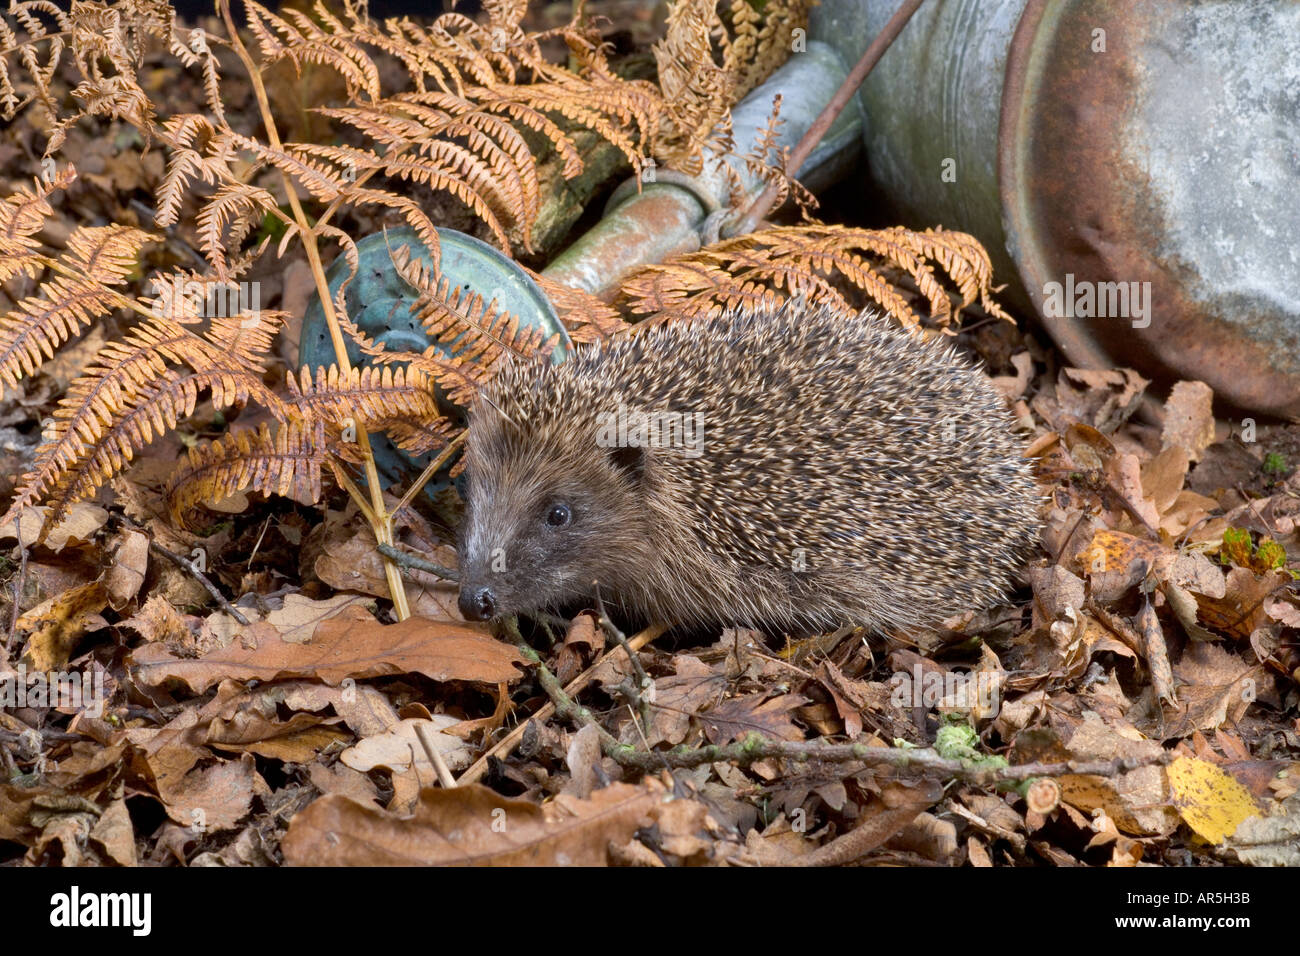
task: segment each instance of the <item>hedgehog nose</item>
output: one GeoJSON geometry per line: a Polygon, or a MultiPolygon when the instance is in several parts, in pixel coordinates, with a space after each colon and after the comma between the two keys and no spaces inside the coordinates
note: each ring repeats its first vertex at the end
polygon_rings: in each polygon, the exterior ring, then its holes
{"type": "Polygon", "coordinates": [[[488,620],[496,614],[496,599],[492,591],[488,586],[476,588],[462,588],[459,594],[458,605],[463,616],[468,620],[488,620]]]}

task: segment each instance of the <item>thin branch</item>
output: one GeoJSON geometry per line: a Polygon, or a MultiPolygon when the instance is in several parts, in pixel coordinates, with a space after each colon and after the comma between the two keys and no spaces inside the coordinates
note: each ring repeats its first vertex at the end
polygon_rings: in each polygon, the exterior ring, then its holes
{"type": "Polygon", "coordinates": [[[396,564],[402,567],[423,571],[453,582],[459,581],[460,576],[458,572],[427,560],[400,550],[396,546],[387,544],[378,544],[377,550],[396,564]]]}
{"type": "MultiPolygon", "coordinates": [[[[793,150],[787,163],[787,176],[794,177],[812,152],[829,130],[840,113],[855,94],[858,88],[921,5],[924,0],[905,0],[867,49],[831,99],[793,150]]],[[[779,192],[779,182],[771,181],[765,188],[730,234],[741,235],[753,232],[762,218],[768,213],[779,192]]]]}
{"type": "MultiPolygon", "coordinates": [[[[513,751],[524,734],[527,724],[526,720],[520,722],[513,731],[495,745],[458,778],[458,782],[462,785],[478,781],[486,771],[491,758],[503,758],[513,751]]],[[[562,688],[562,692],[568,695],[575,695],[587,686],[595,672],[614,655],[625,652],[621,646],[612,649],[562,688]]],[[[628,640],[628,647],[634,652],[662,635],[667,628],[663,625],[653,625],[628,640]]],[[[544,705],[531,716],[531,720],[546,721],[556,710],[556,705],[552,702],[544,705]]],[[[537,658],[532,649],[528,648],[527,653],[537,658]]]]}
{"type": "Polygon", "coordinates": [[[148,537],[149,549],[165,557],[178,567],[187,572],[205,588],[220,608],[243,626],[249,626],[250,622],[231,604],[204,573],[197,568],[191,560],[173,552],[158,543],[147,531],[123,516],[122,523],[148,537]]]}
{"type": "Polygon", "coordinates": [[[653,689],[653,682],[646,672],[639,658],[639,654],[631,649],[623,632],[612,622],[607,613],[600,593],[599,582],[594,580],[593,584],[595,601],[601,627],[621,646],[628,655],[636,681],[636,687],[632,695],[632,703],[636,704],[644,727],[649,728],[651,719],[648,693],[653,689]]]}
{"type": "Polygon", "coordinates": [[[766,759],[789,759],[804,763],[812,761],[861,764],[928,771],[981,786],[1009,786],[1035,778],[1071,775],[1094,775],[1111,777],[1145,767],[1167,765],[1176,755],[1166,751],[1153,758],[1117,758],[1108,760],[1031,763],[1009,766],[991,762],[986,764],[941,757],[934,750],[868,746],[860,743],[828,744],[822,739],[803,741],[772,740],[753,732],[737,743],[661,751],[639,751],[620,742],[596,722],[593,712],[577,703],[530,647],[521,644],[520,650],[538,668],[538,681],[551,699],[556,714],[577,723],[595,725],[605,754],[624,767],[646,771],[664,768],[685,769],[716,762],[729,762],[745,767],[766,759]]]}

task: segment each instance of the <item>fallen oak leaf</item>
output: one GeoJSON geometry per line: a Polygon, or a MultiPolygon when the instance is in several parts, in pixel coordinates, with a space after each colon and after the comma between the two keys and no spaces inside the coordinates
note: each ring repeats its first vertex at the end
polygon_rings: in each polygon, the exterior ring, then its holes
{"type": "Polygon", "coordinates": [[[725,745],[754,732],[773,739],[804,740],[804,732],[791,721],[790,712],[808,703],[808,699],[798,694],[786,694],[767,700],[765,692],[723,701],[699,716],[710,743],[725,745]]]}
{"type": "Polygon", "coordinates": [[[291,763],[308,763],[333,743],[351,741],[351,735],[331,725],[338,722],[340,718],[324,718],[302,713],[295,714],[286,721],[268,719],[264,716],[240,712],[230,721],[214,717],[203,741],[213,749],[236,752],[246,752],[262,757],[291,763]]]}
{"type": "Polygon", "coordinates": [[[1085,573],[1092,575],[1116,572],[1129,574],[1139,562],[1147,572],[1171,550],[1160,544],[1131,535],[1106,529],[1098,529],[1087,547],[1078,553],[1076,560],[1085,573]]]}
{"type": "Polygon", "coordinates": [[[124,528],[118,536],[111,564],[102,577],[107,592],[109,605],[116,611],[122,611],[139,592],[145,580],[148,566],[149,540],[145,533],[124,528]]]}
{"type": "Polygon", "coordinates": [[[271,681],[292,678],[313,678],[333,686],[348,678],[360,679],[416,672],[438,682],[457,680],[493,684],[513,682],[522,675],[516,667],[525,661],[516,649],[471,626],[414,617],[392,625],[381,624],[361,608],[349,605],[342,614],[321,623],[306,644],[285,641],[275,627],[263,621],[252,625],[228,645],[195,659],[179,659],[158,644],[145,645],[130,656],[136,679],[153,687],[170,679],[182,682],[199,694],[224,679],[271,681]]]}
{"type": "Polygon", "coordinates": [[[468,748],[463,741],[444,732],[461,721],[447,715],[438,714],[428,718],[407,718],[379,733],[362,739],[340,754],[340,762],[351,769],[364,773],[379,767],[397,772],[406,772],[413,764],[425,780],[435,779],[436,771],[425,752],[424,744],[417,732],[417,727],[422,725],[432,731],[428,738],[441,754],[448,768],[456,772],[468,767],[473,758],[468,748]]]}
{"type": "Polygon", "coordinates": [[[1163,450],[1177,445],[1183,447],[1192,461],[1198,461],[1215,439],[1215,422],[1212,408],[1214,396],[1210,386],[1198,381],[1180,381],[1174,385],[1164,407],[1164,421],[1161,439],[1163,450]]]}
{"type": "Polygon", "coordinates": [[[250,754],[241,754],[237,759],[193,769],[158,793],[168,817],[180,825],[200,828],[207,833],[232,829],[251,812],[254,798],[269,796],[272,790],[256,769],[254,757],[250,754]]]}
{"type": "Polygon", "coordinates": [[[341,795],[324,796],[294,816],[280,847],[288,864],[300,866],[457,865],[531,866],[550,865],[606,865],[609,844],[629,841],[666,795],[664,787],[651,777],[636,786],[617,782],[583,799],[561,794],[542,807],[528,800],[506,798],[477,783],[452,789],[423,789],[412,816],[399,816],[341,795]]]}
{"type": "Polygon", "coordinates": [[[1224,597],[1218,599],[1202,598],[1198,600],[1200,615],[1206,626],[1239,640],[1247,640],[1255,629],[1266,624],[1268,617],[1264,607],[1266,600],[1280,593],[1290,581],[1289,576],[1277,571],[1269,571],[1263,574],[1257,574],[1247,568],[1235,567],[1227,572],[1224,597]]]}
{"type": "MultiPolygon", "coordinates": [[[[103,508],[88,502],[78,502],[69,507],[65,516],[58,525],[48,530],[42,545],[56,554],[68,546],[91,542],[109,518],[109,512],[103,508]]],[[[50,508],[46,506],[29,506],[21,510],[14,520],[0,526],[0,540],[18,539],[24,547],[30,547],[37,542],[50,508]]]]}

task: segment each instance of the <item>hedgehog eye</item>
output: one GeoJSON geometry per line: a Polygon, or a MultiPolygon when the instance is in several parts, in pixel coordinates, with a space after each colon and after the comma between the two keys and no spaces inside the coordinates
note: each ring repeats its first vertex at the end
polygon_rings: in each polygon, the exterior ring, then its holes
{"type": "Polygon", "coordinates": [[[560,503],[555,503],[548,509],[545,520],[547,524],[552,527],[563,527],[569,524],[572,519],[571,509],[566,504],[560,503]]]}

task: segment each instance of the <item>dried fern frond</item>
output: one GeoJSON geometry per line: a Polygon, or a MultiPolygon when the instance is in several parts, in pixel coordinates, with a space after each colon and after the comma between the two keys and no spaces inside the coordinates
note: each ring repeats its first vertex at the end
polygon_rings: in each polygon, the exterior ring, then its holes
{"type": "Polygon", "coordinates": [[[506,355],[548,355],[558,342],[558,335],[548,337],[543,330],[523,324],[518,316],[505,311],[468,288],[452,287],[449,278],[434,273],[418,260],[410,259],[405,249],[399,249],[392,259],[402,276],[416,291],[417,297],[412,309],[432,342],[422,355],[410,357],[413,366],[421,369],[457,404],[468,404],[477,390],[491,375],[492,367],[506,355]]]}
{"type": "Polygon", "coordinates": [[[762,13],[748,0],[730,0],[731,25],[734,37],[725,50],[723,65],[733,76],[732,95],[736,102],[761,83],[786,61],[792,52],[798,49],[796,30],[806,30],[812,0],[787,0],[762,4],[762,13]]]}
{"type": "MultiPolygon", "coordinates": [[[[50,182],[20,191],[0,205],[0,279],[22,275],[45,281],[0,327],[0,380],[15,384],[89,323],[115,309],[136,317],[122,339],[105,346],[57,407],[14,507],[48,499],[53,523],[73,501],[92,495],[158,435],[175,427],[207,396],[218,407],[250,401],[270,411],[280,426],[229,437],[192,454],[168,488],[173,509],[247,488],[317,500],[322,462],[358,458],[345,433],[350,426],[384,431],[408,451],[425,452],[449,441],[457,424],[440,414],[440,400],[467,404],[503,355],[544,354],[556,343],[481,297],[411,265],[421,321],[434,343],[420,355],[389,353],[361,335],[347,316],[343,288],[332,298],[339,329],[354,336],[376,367],[290,378],[287,397],[262,381],[281,316],[242,302],[217,314],[206,304],[211,289],[232,285],[271,245],[250,240],[268,220],[284,226],[277,251],[302,241],[318,283],[322,272],[318,243],[332,236],[355,269],[356,245],[334,223],[361,206],[398,211],[437,257],[437,233],[413,185],[455,196],[503,249],[529,248],[533,226],[546,205],[538,158],[552,152],[564,178],[577,177],[584,167],[575,132],[589,130],[615,146],[638,171],[650,157],[693,156],[706,142],[726,140],[729,105],[781,57],[807,0],[768,0],[761,15],[741,0],[731,0],[726,28],[714,4],[683,0],[664,48],[666,85],[624,81],[613,72],[598,34],[577,5],[571,22],[539,34],[523,29],[526,0],[485,0],[486,24],[452,11],[423,26],[406,19],[371,20],[362,1],[274,11],[255,0],[245,2],[249,51],[219,2],[229,36],[179,26],[166,0],[82,0],[65,13],[45,0],[13,2],[0,27],[0,109],[9,115],[34,100],[48,109],[51,153],[81,117],[98,117],[135,125],[147,145],[159,141],[167,151],[166,170],[156,192],[157,225],[192,230],[207,265],[191,273],[173,268],[149,296],[126,290],[147,234],[119,226],[77,230],[58,259],[43,254],[35,238],[50,210],[50,182]],[[296,70],[323,69],[341,76],[347,101],[312,104],[334,129],[320,142],[282,141],[262,73],[278,61],[296,70]],[[201,77],[204,105],[173,115],[140,79],[141,66],[161,58],[201,77]],[[232,126],[222,104],[220,51],[229,51],[248,70],[264,129],[232,126]],[[565,64],[543,57],[543,41],[560,37],[571,51],[565,64]],[[392,60],[410,81],[389,89],[392,60]]],[[[611,307],[571,292],[559,298],[560,310],[578,342],[619,333],[624,323],[611,307]]],[[[781,270],[751,250],[751,288],[781,270]]],[[[951,269],[962,268],[962,251],[952,250],[951,269]]]]}
{"type": "Polygon", "coordinates": [[[287,497],[308,506],[320,500],[322,464],[326,461],[324,423],[318,419],[311,422],[291,421],[280,424],[274,431],[265,423],[255,431],[247,429],[233,432],[204,446],[189,450],[186,462],[170,476],[164,491],[170,515],[178,526],[185,527],[196,505],[216,502],[246,490],[287,497]]]}
{"type": "Polygon", "coordinates": [[[113,406],[112,420],[90,430],[91,439],[69,428],[67,422],[81,409],[61,402],[51,439],[37,450],[37,468],[22,482],[9,514],[41,499],[51,507],[40,537],[57,525],[71,505],[90,497],[111,478],[122,472],[138,452],[177,426],[178,422],[193,413],[201,393],[211,391],[214,404],[229,405],[253,396],[265,400],[265,386],[240,369],[228,368],[186,373],[171,368],[153,376],[128,405],[113,406]],[[57,417],[64,412],[69,418],[57,417]]]}
{"type": "Polygon", "coordinates": [[[30,2],[12,2],[8,11],[19,26],[17,31],[0,17],[0,117],[9,120],[32,101],[40,101],[50,117],[57,116],[58,107],[50,91],[51,81],[59,66],[70,29],[68,15],[54,3],[30,2]],[[31,81],[33,90],[27,97],[19,99],[11,74],[11,59],[21,64],[31,81]],[[53,22],[47,26],[41,16],[48,16],[53,22]]]}
{"type": "Polygon", "coordinates": [[[0,283],[19,275],[36,278],[45,267],[46,259],[38,252],[40,244],[35,236],[54,212],[48,200],[52,193],[69,185],[76,177],[75,167],[68,163],[48,179],[36,179],[31,187],[22,184],[0,204],[0,283]]]}
{"type": "MultiPolygon", "coordinates": [[[[363,45],[354,38],[348,25],[334,17],[324,5],[318,3],[314,10],[321,22],[317,23],[302,12],[291,7],[283,8],[287,19],[276,15],[254,0],[245,0],[248,27],[256,38],[261,55],[270,64],[284,57],[291,61],[299,73],[309,63],[330,68],[339,74],[346,82],[349,99],[356,99],[363,94],[372,100],[380,97],[380,82],[378,69],[363,45]]],[[[359,12],[349,7],[345,14],[354,20],[359,12]]]]}
{"type": "Polygon", "coordinates": [[[931,263],[937,265],[956,290],[959,311],[977,300],[990,315],[1011,320],[992,298],[992,267],[986,251],[971,235],[938,228],[918,233],[901,227],[873,230],[823,225],[776,227],[720,242],[672,260],[643,268],[623,284],[620,301],[634,314],[659,314],[661,318],[717,314],[725,309],[798,295],[844,308],[850,307],[840,289],[855,288],[909,328],[921,324],[903,293],[887,273],[892,269],[907,274],[930,305],[930,317],[945,331],[953,320],[953,303],[931,263]]]}
{"type": "Polygon", "coordinates": [[[350,423],[357,428],[366,427],[371,430],[382,430],[383,425],[397,423],[412,425],[437,418],[439,414],[431,383],[420,370],[379,366],[351,369],[345,376],[335,365],[327,369],[317,369],[314,378],[309,369],[303,368],[297,381],[291,373],[288,377],[292,408],[306,419],[318,417],[335,425],[350,423]]]}
{"type": "Polygon", "coordinates": [[[39,286],[36,294],[23,299],[16,310],[0,317],[0,380],[13,389],[21,378],[32,375],[65,342],[74,337],[98,318],[120,306],[124,296],[114,290],[137,265],[140,248],[154,237],[141,230],[123,226],[78,227],[69,238],[67,250],[54,263],[56,275],[39,286]]]}
{"type": "Polygon", "coordinates": [[[627,327],[621,312],[585,290],[558,283],[539,273],[529,272],[554,307],[574,343],[587,343],[612,337],[626,331],[627,327]]]}
{"type": "Polygon", "coordinates": [[[725,130],[728,110],[786,60],[793,49],[793,30],[806,27],[810,0],[768,0],[761,14],[746,0],[731,0],[728,7],[731,23],[729,32],[718,12],[718,0],[678,0],[670,7],[665,36],[654,48],[660,87],[665,103],[665,131],[661,137],[661,157],[676,168],[691,173],[699,172],[701,151],[713,141],[712,150],[721,153],[728,151],[725,130]]]}
{"type": "MultiPolygon", "coordinates": [[[[777,191],[772,203],[772,208],[778,209],[792,196],[806,218],[810,218],[810,211],[818,206],[818,199],[805,187],[790,175],[788,170],[789,148],[780,146],[780,130],[785,120],[780,116],[784,98],[779,93],[773,97],[771,112],[750,152],[739,156],[752,180],[766,185],[775,183],[777,191]]],[[[746,192],[746,185],[728,164],[726,170],[732,174],[730,202],[733,207],[747,206],[754,196],[746,192]]]]}

